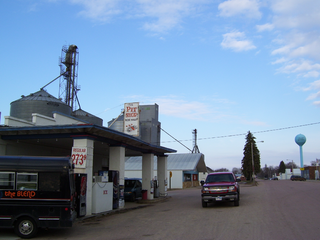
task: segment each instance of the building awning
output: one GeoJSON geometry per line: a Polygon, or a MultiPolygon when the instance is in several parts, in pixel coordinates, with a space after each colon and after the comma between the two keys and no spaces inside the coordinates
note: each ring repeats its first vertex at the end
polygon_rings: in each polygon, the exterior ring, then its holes
{"type": "MultiPolygon", "coordinates": [[[[80,138],[90,138],[99,142],[108,144],[108,146],[122,146],[126,148],[126,156],[135,156],[150,153],[160,156],[170,153],[175,153],[176,150],[148,143],[137,138],[121,132],[108,128],[91,124],[82,124],[78,125],[63,125],[43,126],[21,127],[0,126],[0,131],[1,139],[4,140],[28,141],[32,143],[32,141],[37,141],[40,139],[47,142],[47,144],[56,146],[63,143],[63,141],[80,138]]],[[[95,148],[99,148],[99,146],[95,144],[95,148]]]]}

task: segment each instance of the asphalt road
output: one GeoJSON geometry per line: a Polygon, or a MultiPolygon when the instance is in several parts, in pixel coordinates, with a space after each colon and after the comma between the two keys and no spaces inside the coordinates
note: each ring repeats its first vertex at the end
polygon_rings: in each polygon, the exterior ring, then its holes
{"type": "MultiPolygon", "coordinates": [[[[241,193],[240,206],[236,207],[231,203],[221,203],[202,208],[199,188],[169,191],[171,198],[167,201],[150,206],[112,215],[89,219],[82,222],[78,222],[71,229],[47,230],[42,230],[35,239],[87,239],[138,240],[160,239],[189,240],[194,239],[209,240],[256,239],[262,240],[279,239],[283,240],[290,239],[320,239],[320,231],[319,227],[320,213],[319,208],[320,204],[320,181],[293,182],[288,180],[277,181],[261,180],[257,186],[247,186],[241,185],[241,193]]],[[[0,239],[18,239],[11,230],[0,229],[0,239]]]]}

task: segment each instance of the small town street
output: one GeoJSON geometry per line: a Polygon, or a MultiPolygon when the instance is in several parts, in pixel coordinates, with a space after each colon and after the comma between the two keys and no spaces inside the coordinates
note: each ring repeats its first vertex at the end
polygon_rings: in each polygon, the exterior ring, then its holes
{"type": "MultiPolygon", "coordinates": [[[[320,232],[319,225],[320,181],[293,182],[289,180],[276,181],[264,180],[258,180],[258,186],[241,184],[241,195],[240,206],[236,207],[231,203],[221,203],[202,208],[200,194],[200,188],[194,188],[182,190],[173,190],[169,191],[170,198],[163,202],[155,203],[149,206],[129,202],[127,206],[139,208],[99,217],[94,217],[78,222],[71,229],[60,229],[40,230],[36,238],[40,240],[72,239],[103,239],[126,240],[154,239],[191,240],[195,239],[210,240],[254,239],[266,240],[275,239],[319,239],[320,232]]],[[[12,229],[1,229],[0,239],[20,239],[14,235],[12,229]]]]}

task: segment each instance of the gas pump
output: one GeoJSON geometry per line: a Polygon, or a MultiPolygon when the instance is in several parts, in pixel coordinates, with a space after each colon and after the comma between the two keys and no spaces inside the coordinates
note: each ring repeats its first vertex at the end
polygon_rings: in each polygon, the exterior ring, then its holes
{"type": "Polygon", "coordinates": [[[153,194],[154,192],[154,182],[152,179],[150,182],[150,194],[153,194]]]}
{"type": "Polygon", "coordinates": [[[86,215],[86,198],[87,180],[87,174],[75,174],[75,186],[77,195],[76,200],[76,207],[77,215],[78,217],[82,217],[86,215]]]}
{"type": "Polygon", "coordinates": [[[158,180],[154,180],[154,198],[158,198],[159,196],[159,191],[158,180]]]}
{"type": "Polygon", "coordinates": [[[168,187],[167,186],[168,184],[167,177],[164,181],[164,196],[167,196],[167,191],[168,187]]]}
{"type": "Polygon", "coordinates": [[[167,184],[167,179],[165,179],[164,182],[165,189],[165,193],[167,193],[167,188],[168,182],[167,184]]]}

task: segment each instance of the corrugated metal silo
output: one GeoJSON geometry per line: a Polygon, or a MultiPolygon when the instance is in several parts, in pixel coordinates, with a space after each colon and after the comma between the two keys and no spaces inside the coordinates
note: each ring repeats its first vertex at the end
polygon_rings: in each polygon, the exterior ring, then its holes
{"type": "Polygon", "coordinates": [[[14,117],[28,121],[32,121],[32,113],[36,113],[44,115],[49,117],[53,117],[53,112],[57,111],[58,112],[63,113],[67,115],[71,115],[71,107],[66,104],[43,90],[31,94],[27,96],[22,96],[22,98],[15,101],[11,102],[10,112],[10,116],[14,117]]]}
{"type": "Polygon", "coordinates": [[[124,132],[123,122],[124,118],[123,114],[122,116],[121,114],[116,121],[116,119],[112,119],[112,120],[108,122],[108,126],[109,128],[120,132],[124,132]]]}
{"type": "Polygon", "coordinates": [[[87,122],[91,124],[97,125],[98,126],[102,126],[103,122],[103,120],[102,119],[91,114],[87,112],[82,110],[83,109],[78,109],[72,113],[72,117],[73,116],[77,118],[87,122]]]}

